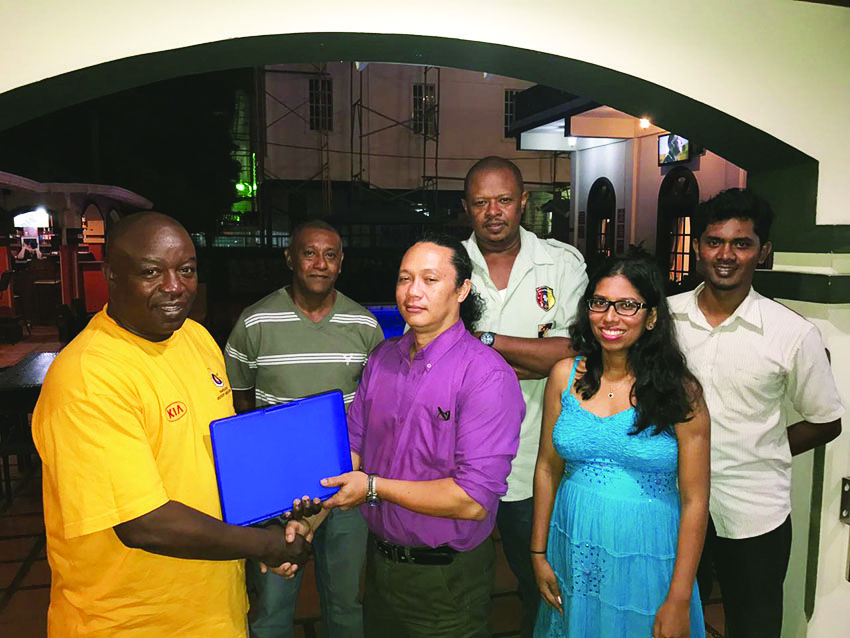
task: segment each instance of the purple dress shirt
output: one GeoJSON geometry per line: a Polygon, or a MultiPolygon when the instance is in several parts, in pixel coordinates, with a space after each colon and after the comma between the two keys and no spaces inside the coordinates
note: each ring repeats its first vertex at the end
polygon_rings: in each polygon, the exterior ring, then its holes
{"type": "Polygon", "coordinates": [[[519,433],[525,407],[516,374],[502,357],[466,331],[460,320],[410,359],[409,352],[414,332],[383,342],[370,356],[348,416],[351,448],[360,455],[363,470],[381,477],[406,480],[432,480],[450,477],[488,512],[484,521],[450,519],[419,514],[387,501],[376,507],[364,505],[361,509],[372,532],[390,542],[410,546],[437,546],[446,544],[460,551],[471,550],[485,540],[494,527],[499,498],[507,491],[506,479],[518,447],[519,433]]]}

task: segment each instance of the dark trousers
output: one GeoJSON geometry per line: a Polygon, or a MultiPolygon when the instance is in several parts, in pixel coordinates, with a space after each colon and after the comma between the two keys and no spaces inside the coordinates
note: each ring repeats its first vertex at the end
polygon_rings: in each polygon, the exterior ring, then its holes
{"type": "Polygon", "coordinates": [[[495,552],[492,540],[488,538],[476,548],[455,554],[452,563],[445,565],[420,565],[394,562],[379,552],[370,536],[366,565],[366,579],[364,603],[364,626],[366,638],[488,638],[491,634],[489,622],[495,566],[495,552]]]}
{"type": "Polygon", "coordinates": [[[501,501],[497,515],[497,523],[506,559],[512,571],[517,578],[522,602],[521,619],[521,638],[532,638],[537,615],[541,600],[531,561],[530,548],[533,517],[533,498],[519,501],[501,501]]]}
{"type": "Polygon", "coordinates": [[[780,638],[783,610],[783,585],[789,561],[792,536],[790,515],[778,528],[759,536],[745,539],[728,539],[718,537],[712,520],[709,518],[705,544],[697,575],[700,594],[703,604],[708,603],[714,572],[720,586],[726,622],[726,638],[780,638]]]}

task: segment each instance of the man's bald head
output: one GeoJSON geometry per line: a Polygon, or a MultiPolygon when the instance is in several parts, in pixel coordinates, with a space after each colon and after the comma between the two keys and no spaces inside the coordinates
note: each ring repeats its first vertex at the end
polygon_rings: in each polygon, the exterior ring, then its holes
{"type": "Polygon", "coordinates": [[[516,183],[517,189],[521,194],[524,190],[524,181],[520,169],[511,161],[501,157],[495,156],[489,156],[478,161],[470,168],[466,175],[464,182],[464,198],[468,203],[470,196],[470,186],[473,178],[482,173],[492,171],[508,171],[513,177],[516,183]]]}
{"type": "Polygon", "coordinates": [[[196,256],[191,239],[183,226],[171,217],[156,212],[144,212],[125,217],[110,229],[103,272],[107,282],[109,296],[107,312],[118,324],[130,332],[150,341],[161,341],[168,338],[183,325],[192,306],[197,289],[196,256]]]}
{"type": "Polygon", "coordinates": [[[126,216],[110,227],[106,240],[105,255],[105,261],[110,262],[121,252],[126,251],[129,246],[136,245],[141,241],[166,229],[172,229],[183,234],[192,242],[184,227],[175,219],[167,215],[152,211],[145,211],[126,216]]]}

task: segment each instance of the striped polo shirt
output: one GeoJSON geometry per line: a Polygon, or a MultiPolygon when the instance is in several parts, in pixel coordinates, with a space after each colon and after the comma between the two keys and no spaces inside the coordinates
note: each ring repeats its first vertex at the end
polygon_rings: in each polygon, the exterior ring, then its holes
{"type": "Polygon", "coordinates": [[[281,288],[243,311],[232,332],[225,348],[226,371],[233,390],[255,390],[256,406],[260,407],[282,403],[306,396],[335,389],[342,390],[346,407],[352,401],[369,354],[383,340],[383,333],[375,317],[367,310],[338,291],[332,310],[320,322],[313,322],[296,307],[286,289],[281,288]]]}

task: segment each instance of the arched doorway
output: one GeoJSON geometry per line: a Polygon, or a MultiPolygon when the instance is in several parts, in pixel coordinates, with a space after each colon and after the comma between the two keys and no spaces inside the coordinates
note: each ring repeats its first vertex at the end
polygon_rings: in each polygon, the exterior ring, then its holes
{"type": "Polygon", "coordinates": [[[614,236],[616,205],[616,196],[613,185],[610,180],[604,177],[600,177],[592,185],[588,194],[587,209],[588,220],[587,225],[586,260],[590,271],[603,260],[614,252],[614,236]]]}
{"type": "Polygon", "coordinates": [[[695,262],[691,245],[691,234],[690,227],[691,217],[699,201],[699,185],[693,172],[688,167],[676,166],[666,175],[660,186],[658,200],[656,235],[656,256],[659,266],[668,282],[668,292],[685,290],[693,287],[693,275],[695,262]]]}

